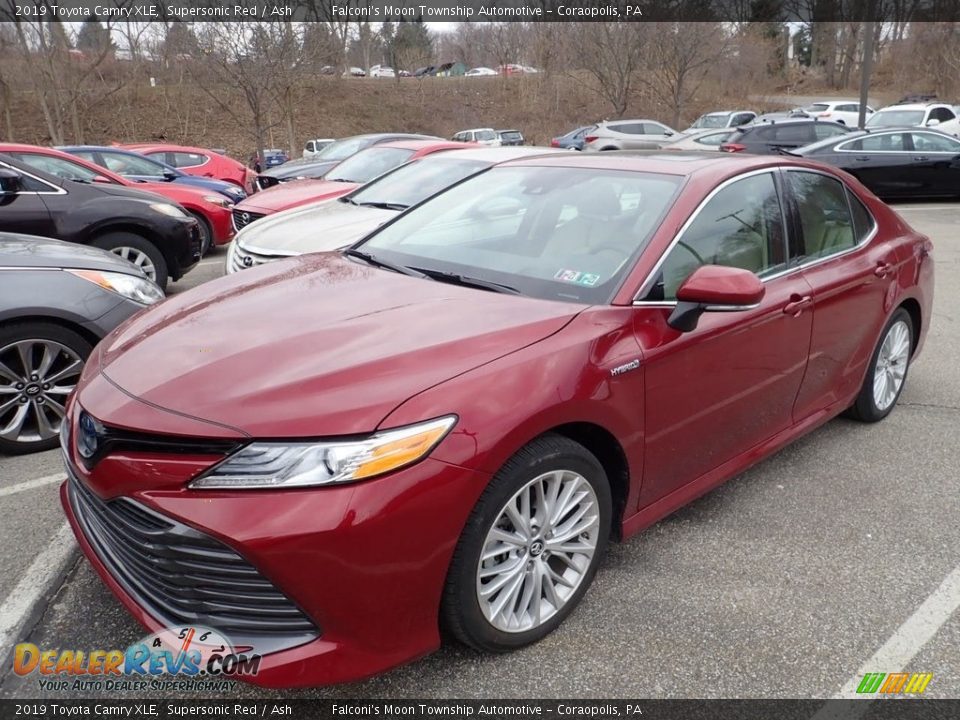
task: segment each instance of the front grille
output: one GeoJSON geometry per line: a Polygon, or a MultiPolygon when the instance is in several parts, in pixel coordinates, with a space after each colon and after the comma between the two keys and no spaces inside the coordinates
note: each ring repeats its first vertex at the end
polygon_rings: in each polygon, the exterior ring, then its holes
{"type": "Polygon", "coordinates": [[[234,228],[237,232],[253,222],[264,217],[264,214],[256,213],[240,210],[234,208],[232,212],[232,217],[234,228]]]}
{"type": "Polygon", "coordinates": [[[319,637],[319,630],[298,607],[236,552],[212,537],[163,515],[127,498],[119,498],[104,502],[92,492],[71,472],[69,486],[70,504],[85,536],[115,580],[152,616],[170,626],[194,624],[210,627],[226,634],[236,646],[249,645],[262,654],[299,645],[319,637]]]}
{"type": "Polygon", "coordinates": [[[231,272],[236,272],[254,267],[287,257],[288,256],[276,256],[253,252],[245,248],[240,244],[236,242],[231,259],[231,272]]]}

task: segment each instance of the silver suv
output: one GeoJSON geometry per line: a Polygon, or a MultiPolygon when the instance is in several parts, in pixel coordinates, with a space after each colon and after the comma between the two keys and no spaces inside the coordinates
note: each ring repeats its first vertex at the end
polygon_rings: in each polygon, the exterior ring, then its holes
{"type": "Polygon", "coordinates": [[[633,149],[657,149],[679,133],[675,130],[654,120],[641,119],[631,120],[603,121],[585,133],[582,151],[587,152],[633,149]]]}

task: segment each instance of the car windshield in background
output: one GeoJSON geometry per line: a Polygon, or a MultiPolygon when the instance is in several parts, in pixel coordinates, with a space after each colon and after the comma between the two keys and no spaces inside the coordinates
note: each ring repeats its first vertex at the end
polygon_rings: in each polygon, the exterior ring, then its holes
{"type": "Polygon", "coordinates": [[[803,108],[802,107],[803,112],[808,113],[819,113],[827,111],[829,109],[829,105],[822,103],[816,103],[803,108]]]}
{"type": "Polygon", "coordinates": [[[414,154],[413,150],[396,148],[377,147],[358,153],[336,166],[330,173],[328,180],[358,183],[365,183],[405,162],[414,154]]]}
{"type": "Polygon", "coordinates": [[[365,138],[350,138],[334,142],[327,146],[317,155],[315,159],[328,160],[343,160],[353,155],[368,146],[370,141],[365,138]]]}
{"type": "Polygon", "coordinates": [[[728,116],[724,114],[719,115],[703,115],[691,126],[695,128],[710,129],[724,128],[726,124],[728,116]]]}
{"type": "Polygon", "coordinates": [[[882,111],[875,113],[869,117],[865,124],[866,127],[886,127],[909,126],[918,126],[922,124],[924,113],[922,110],[911,111],[903,110],[893,110],[889,111],[882,111]]]}
{"type": "Polygon", "coordinates": [[[502,139],[511,140],[517,140],[522,139],[521,134],[517,131],[509,131],[507,132],[501,132],[500,135],[502,139]]]}
{"type": "Polygon", "coordinates": [[[506,286],[532,297],[591,304],[608,302],[671,204],[681,181],[677,176],[617,171],[526,166],[493,168],[433,198],[369,238],[362,246],[363,251],[386,262],[431,273],[444,273],[506,286]]]}
{"type": "Polygon", "coordinates": [[[351,195],[348,200],[353,204],[401,209],[417,204],[425,199],[489,165],[489,163],[473,160],[458,160],[453,157],[440,157],[420,160],[400,168],[351,195]]]}

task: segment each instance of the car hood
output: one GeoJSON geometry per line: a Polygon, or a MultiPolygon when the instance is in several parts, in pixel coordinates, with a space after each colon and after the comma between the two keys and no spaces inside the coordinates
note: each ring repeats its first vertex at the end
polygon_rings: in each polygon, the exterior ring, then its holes
{"type": "Polygon", "coordinates": [[[133,275],[141,274],[128,262],[114,254],[97,248],[35,236],[0,232],[0,267],[63,268],[110,271],[133,275]]]}
{"type": "Polygon", "coordinates": [[[358,240],[388,220],[396,216],[399,211],[354,205],[335,199],[268,216],[244,229],[237,241],[246,249],[265,254],[298,254],[334,250],[358,240]]]}
{"type": "Polygon", "coordinates": [[[282,184],[257,193],[235,206],[237,210],[265,214],[283,211],[309,203],[339,197],[358,187],[356,183],[315,180],[299,180],[282,184]]]}
{"type": "Polygon", "coordinates": [[[341,162],[340,160],[316,161],[317,160],[309,161],[290,161],[280,166],[268,169],[260,174],[284,180],[297,177],[301,175],[312,178],[319,178],[341,162]]]}
{"type": "MultiPolygon", "coordinates": [[[[134,317],[101,344],[100,372],[125,392],[153,406],[225,426],[259,438],[320,437],[371,432],[397,405],[428,388],[536,342],[562,329],[584,306],[494,293],[405,276],[363,265],[331,252],[298,257],[231,275],[169,299],[134,317]]],[[[103,417],[104,422],[124,425],[124,418],[103,417]]]]}

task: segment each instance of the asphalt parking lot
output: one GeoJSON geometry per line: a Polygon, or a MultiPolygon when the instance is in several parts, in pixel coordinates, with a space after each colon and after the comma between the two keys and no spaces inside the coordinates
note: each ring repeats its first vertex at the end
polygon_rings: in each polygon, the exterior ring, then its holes
{"type": "MultiPolygon", "coordinates": [[[[915,203],[896,207],[913,226],[934,238],[937,279],[934,313],[924,353],[913,367],[898,408],[884,422],[869,426],[842,419],[834,421],[626,543],[612,546],[585,601],[561,629],[534,647],[505,656],[484,656],[452,645],[414,664],[365,682],[332,688],[276,693],[237,683],[225,696],[241,698],[294,697],[396,698],[585,697],[670,698],[830,697],[850,690],[865,672],[930,672],[926,696],[960,698],[960,529],[957,492],[960,463],[960,295],[960,205],[915,203]]],[[[0,653],[10,653],[13,643],[28,640],[44,648],[122,649],[144,635],[68,543],[51,543],[63,527],[57,494],[60,460],[54,452],[0,460],[0,653]],[[57,577],[50,593],[29,612],[30,578],[57,577]],[[13,627],[13,620],[27,618],[26,628],[13,627]]],[[[0,667],[0,698],[82,698],[85,693],[41,691],[36,676],[16,677],[7,656],[0,667]]],[[[175,293],[221,274],[223,250],[173,287],[175,293]]],[[[124,698],[123,691],[90,694],[124,698]]],[[[169,695],[190,698],[188,690],[169,695]]]]}

